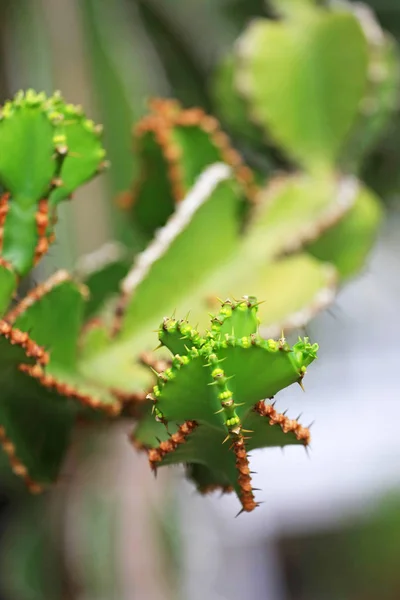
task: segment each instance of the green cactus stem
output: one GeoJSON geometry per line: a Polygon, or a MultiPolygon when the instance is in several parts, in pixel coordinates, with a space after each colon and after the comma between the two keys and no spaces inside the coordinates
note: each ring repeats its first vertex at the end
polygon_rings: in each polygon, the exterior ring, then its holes
{"type": "Polygon", "coordinates": [[[150,465],[154,469],[168,464],[185,463],[192,465],[190,475],[196,480],[196,470],[193,465],[201,465],[199,486],[204,490],[210,485],[219,486],[226,491],[230,486],[236,491],[244,511],[251,511],[257,506],[252,489],[247,450],[269,446],[280,446],[299,443],[305,445],[309,443],[309,432],[295,421],[277,413],[272,406],[264,403],[264,398],[271,398],[280,390],[296,382],[301,385],[308,366],[316,357],[318,346],[303,339],[290,348],[283,336],[280,340],[264,339],[258,333],[259,326],[257,314],[259,304],[254,296],[244,297],[238,301],[227,300],[222,303],[220,312],[211,318],[211,326],[202,337],[186,320],[164,319],[159,330],[159,341],[174,355],[171,366],[157,374],[157,384],[148,398],[154,403],[153,412],[138,427],[133,436],[136,445],[148,449],[150,465]],[[166,434],[158,446],[156,431],[166,425],[166,434]],[[149,424],[150,418],[159,423],[152,428],[149,424]]]}
{"type": "Polygon", "coordinates": [[[10,264],[18,276],[26,275],[47,251],[54,238],[53,226],[56,221],[56,205],[67,197],[80,185],[91,178],[105,166],[105,152],[101,144],[100,129],[87,119],[80,108],[65,104],[60,94],[56,93],[51,97],[29,90],[25,93],[19,92],[12,101],[6,102],[0,113],[0,147],[8,149],[0,156],[0,184],[4,191],[0,200],[0,224],[1,230],[0,243],[1,257],[10,264]]]}
{"type": "Polygon", "coordinates": [[[243,194],[249,199],[254,199],[257,189],[252,172],[243,162],[238,152],[231,146],[228,136],[221,130],[217,119],[207,114],[200,108],[183,109],[177,101],[164,99],[153,99],[150,104],[151,112],[138,123],[135,129],[135,149],[141,161],[140,174],[133,186],[132,193],[120,197],[120,206],[131,212],[132,216],[146,234],[152,234],[159,227],[165,224],[168,217],[173,213],[175,205],[184,198],[203,170],[208,166],[217,162],[224,162],[232,167],[233,173],[243,190],[243,194]]]}

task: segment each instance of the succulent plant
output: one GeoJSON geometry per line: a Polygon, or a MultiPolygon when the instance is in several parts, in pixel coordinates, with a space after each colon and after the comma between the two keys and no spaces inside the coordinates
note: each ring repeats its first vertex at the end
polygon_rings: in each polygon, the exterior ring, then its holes
{"type": "MultiPolygon", "coordinates": [[[[136,147],[142,161],[141,175],[125,198],[124,207],[143,231],[143,242],[154,236],[129,270],[129,250],[109,245],[81,261],[74,278],[60,270],[18,302],[12,300],[21,276],[26,275],[44,253],[53,238],[57,204],[106,165],[98,127],[86,119],[80,109],[65,104],[59,94],[50,98],[30,91],[5,105],[0,123],[0,140],[9,151],[0,166],[0,182],[3,188],[2,304],[3,312],[0,334],[3,345],[3,411],[0,415],[1,440],[15,473],[23,477],[34,492],[57,479],[75,419],[115,418],[122,411],[148,422],[149,401],[146,397],[154,382],[154,373],[147,367],[170,359],[162,350],[157,362],[148,354],[154,345],[152,332],[163,317],[175,309],[190,314],[203,330],[207,327],[206,314],[218,305],[217,296],[241,297],[246,290],[267,301],[260,305],[261,335],[279,335],[282,330],[306,325],[311,316],[331,302],[342,276],[353,274],[361,266],[375,235],[379,212],[375,198],[353,178],[297,175],[267,184],[246,166],[214,119],[198,109],[183,110],[175,101],[153,101],[150,114],[136,127],[136,147]],[[30,151],[35,153],[35,168],[16,170],[8,165],[28,160],[30,151]]],[[[219,434],[202,422],[190,437],[211,447],[225,427],[231,432],[258,419],[250,408],[256,406],[266,417],[263,422],[280,422],[281,416],[258,403],[299,377],[315,351],[303,341],[290,350],[284,342],[263,341],[255,324],[255,304],[249,299],[253,320],[238,321],[233,331],[216,332],[219,316],[207,336],[193,338],[187,352],[179,340],[163,344],[198,365],[216,355],[215,371],[220,358],[244,351],[246,356],[264,357],[266,367],[279,355],[287,378],[274,384],[270,374],[255,391],[240,389],[239,399],[247,408],[207,419],[220,424],[219,434]],[[225,332],[235,337],[225,341],[225,332]]],[[[235,485],[246,509],[255,506],[250,490],[244,501],[232,472],[209,473],[206,466],[198,463],[195,451],[190,468],[191,475],[202,484],[235,485]]],[[[163,406],[163,390],[155,408],[175,427],[180,420],[191,423],[173,432],[172,445],[197,421],[195,413],[171,414],[163,406]]],[[[248,442],[254,446],[296,442],[297,423],[290,436],[256,437],[248,442]]],[[[175,357],[172,368],[179,380],[190,367],[181,368],[175,357]]],[[[242,308],[225,303],[223,310],[238,316],[242,308]]],[[[171,341],[175,321],[163,321],[171,341]]],[[[207,388],[199,381],[198,398],[207,398],[207,388]]],[[[225,371],[240,381],[235,364],[225,371]]],[[[252,379],[253,368],[262,369],[257,361],[244,376],[252,379]]],[[[172,461],[185,451],[181,450],[160,462],[172,461]]],[[[239,436],[233,440],[236,450],[243,441],[239,436]]],[[[224,445],[221,456],[231,458],[224,445]]]]}
{"type": "Polygon", "coordinates": [[[149,458],[152,468],[181,462],[187,464],[190,476],[203,493],[218,487],[225,491],[235,490],[239,497],[244,511],[249,512],[257,506],[252,489],[247,450],[265,447],[300,443],[305,445],[309,444],[310,432],[296,421],[276,412],[272,405],[263,403],[265,398],[271,399],[281,389],[295,382],[301,385],[307,366],[315,359],[318,346],[301,339],[291,348],[283,337],[278,341],[263,339],[258,333],[259,325],[257,315],[258,303],[256,297],[245,297],[238,301],[227,300],[223,302],[219,313],[212,317],[210,327],[202,337],[185,319],[164,318],[159,330],[159,339],[162,346],[166,346],[173,355],[172,364],[161,373],[156,372],[157,384],[148,398],[154,402],[153,410],[155,415],[142,420],[133,437],[134,445],[149,448],[149,458]],[[152,448],[158,436],[161,440],[158,447],[152,448]]]}
{"type": "Polygon", "coordinates": [[[114,414],[119,411],[119,402],[107,392],[83,381],[76,368],[78,338],[82,324],[86,292],[80,284],[72,281],[69,275],[62,271],[34,289],[21,301],[15,302],[18,284],[47,251],[55,236],[54,230],[59,202],[69,197],[77,187],[105,168],[105,154],[100,137],[101,130],[86,118],[81,108],[66,104],[59,93],[50,97],[30,91],[19,94],[2,108],[0,123],[0,143],[3,149],[0,159],[1,211],[1,267],[0,302],[1,308],[0,335],[2,351],[2,399],[0,415],[0,433],[1,443],[14,472],[25,480],[32,492],[37,492],[57,477],[75,419],[80,410],[104,409],[106,413],[114,414]]]}

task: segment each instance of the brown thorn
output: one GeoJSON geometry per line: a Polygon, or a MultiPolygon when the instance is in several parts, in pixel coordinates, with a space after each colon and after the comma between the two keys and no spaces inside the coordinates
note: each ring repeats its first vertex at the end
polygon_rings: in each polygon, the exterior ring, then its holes
{"type": "Polygon", "coordinates": [[[243,511],[249,512],[253,510],[257,505],[254,499],[251,482],[251,478],[247,453],[243,436],[239,435],[234,441],[233,446],[233,450],[236,456],[236,467],[239,474],[238,479],[238,484],[241,489],[240,495],[240,499],[243,507],[243,511]]]}
{"type": "Polygon", "coordinates": [[[169,439],[159,444],[158,448],[152,448],[148,450],[148,455],[150,466],[154,472],[157,467],[157,463],[161,462],[166,455],[174,451],[180,445],[186,442],[187,437],[196,429],[198,425],[196,421],[185,421],[179,428],[169,439]]]}
{"type": "Polygon", "coordinates": [[[21,460],[17,456],[15,446],[6,433],[5,429],[2,425],[0,428],[0,443],[9,460],[12,470],[17,476],[22,478],[27,486],[29,491],[33,494],[37,494],[43,492],[43,487],[29,476],[28,470],[21,460]]]}
{"type": "Polygon", "coordinates": [[[36,359],[40,365],[45,365],[49,362],[49,357],[46,351],[29,337],[28,333],[22,331],[16,328],[12,328],[11,324],[4,320],[0,320],[0,336],[3,336],[10,341],[11,344],[20,346],[25,352],[26,356],[36,359]]]}
{"type": "Polygon", "coordinates": [[[297,420],[289,418],[275,410],[274,405],[267,404],[262,400],[255,405],[254,410],[260,414],[260,415],[269,419],[270,425],[279,425],[284,433],[292,433],[296,436],[297,440],[302,441],[306,447],[310,442],[310,434],[309,429],[299,424],[297,420]]]}

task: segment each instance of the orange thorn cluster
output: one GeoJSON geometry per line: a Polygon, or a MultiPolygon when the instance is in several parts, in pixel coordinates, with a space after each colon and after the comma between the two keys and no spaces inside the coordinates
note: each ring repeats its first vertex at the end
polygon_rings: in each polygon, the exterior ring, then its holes
{"type": "Polygon", "coordinates": [[[60,270],[44,282],[40,284],[29,292],[5,317],[7,322],[13,324],[15,320],[35,303],[48,293],[55,287],[63,282],[71,280],[71,278],[67,271],[60,270]]]}
{"type": "MultiPolygon", "coordinates": [[[[181,151],[178,145],[173,142],[172,135],[174,127],[198,127],[208,134],[215,147],[219,149],[222,159],[233,168],[237,180],[242,185],[249,200],[254,203],[258,191],[252,172],[244,163],[240,155],[232,146],[228,135],[221,130],[218,120],[214,117],[206,114],[202,108],[183,109],[177,100],[165,99],[154,99],[148,104],[153,112],[142,119],[135,127],[134,133],[138,141],[145,133],[152,132],[161,150],[167,164],[169,179],[171,183],[174,199],[178,202],[183,199],[187,191],[180,161],[181,151]]],[[[135,199],[135,189],[132,195],[124,198],[124,207],[132,206],[135,199]]],[[[138,180],[136,189],[141,186],[142,181],[138,180]]]]}
{"type": "Polygon", "coordinates": [[[290,419],[284,415],[277,412],[273,406],[260,401],[255,405],[254,410],[262,416],[268,417],[270,425],[279,425],[284,433],[292,433],[296,436],[297,440],[302,441],[306,447],[310,442],[311,437],[309,429],[300,425],[295,419],[290,419]]]}
{"type": "Polygon", "coordinates": [[[8,458],[13,472],[24,480],[30,492],[34,494],[42,493],[43,487],[37,483],[29,476],[27,468],[17,456],[15,446],[6,434],[4,427],[0,426],[0,444],[8,458]]]}
{"type": "MultiPolygon", "coordinates": [[[[39,238],[35,249],[34,264],[36,265],[43,256],[43,255],[47,253],[50,245],[54,242],[55,238],[54,232],[47,236],[47,230],[50,222],[49,215],[49,207],[47,199],[42,199],[39,203],[38,211],[36,214],[36,225],[39,238]]],[[[53,218],[52,222],[54,222],[53,218]]]]}
{"type": "Polygon", "coordinates": [[[19,346],[23,348],[27,357],[31,357],[37,360],[40,365],[46,365],[49,360],[49,356],[44,349],[31,339],[27,333],[12,327],[6,320],[0,320],[0,336],[2,336],[9,340],[11,344],[19,346]]]}
{"type": "Polygon", "coordinates": [[[157,463],[161,462],[165,455],[174,451],[180,445],[186,442],[187,437],[194,431],[198,425],[196,421],[187,421],[179,427],[178,431],[171,436],[168,441],[161,442],[158,448],[150,449],[148,452],[149,464],[154,472],[157,468],[157,463]]]}
{"type": "Polygon", "coordinates": [[[56,390],[61,395],[78,401],[83,405],[96,410],[102,410],[110,416],[114,417],[118,415],[122,409],[120,402],[116,402],[115,404],[109,404],[103,403],[100,399],[92,397],[91,395],[80,392],[77,388],[70,384],[59,380],[55,377],[44,372],[40,365],[20,365],[20,370],[30,376],[38,380],[43,387],[56,390]]]}
{"type": "Polygon", "coordinates": [[[257,503],[255,502],[251,482],[251,478],[249,464],[244,438],[241,435],[233,441],[232,447],[236,457],[236,467],[239,473],[238,482],[241,491],[240,494],[240,498],[244,511],[250,512],[257,507],[257,503]]]}

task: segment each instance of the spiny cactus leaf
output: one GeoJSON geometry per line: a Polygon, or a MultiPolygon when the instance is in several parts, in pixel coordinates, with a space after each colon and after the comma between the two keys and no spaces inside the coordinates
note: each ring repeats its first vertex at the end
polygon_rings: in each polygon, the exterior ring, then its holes
{"type": "MultiPolygon", "coordinates": [[[[316,359],[317,344],[311,345],[307,339],[301,340],[291,348],[284,340],[265,340],[257,332],[257,299],[244,296],[239,302],[225,301],[218,316],[212,320],[212,328],[201,337],[185,323],[186,336],[188,343],[185,354],[173,356],[172,366],[159,375],[153,394],[155,419],[167,425],[184,422],[171,436],[149,452],[151,467],[177,463],[197,463],[212,471],[213,479],[225,487],[228,481],[235,489],[246,512],[255,509],[246,449],[309,442],[309,432],[297,423],[277,413],[273,407],[264,404],[263,399],[271,397],[281,389],[302,380],[308,365],[316,359]],[[250,335],[237,337],[233,330],[234,325],[250,335]],[[231,445],[224,444],[224,438],[230,439],[231,445]],[[243,432],[248,433],[248,439],[243,437],[243,432]]],[[[170,345],[172,339],[178,339],[182,322],[174,329],[164,320],[160,327],[159,336],[161,343],[170,345]]],[[[134,437],[143,446],[155,446],[152,429],[142,427],[134,437]]]]}
{"type": "Polygon", "coordinates": [[[24,93],[18,93],[13,100],[5,104],[0,115],[0,142],[3,152],[0,158],[0,183],[4,191],[0,201],[1,257],[12,265],[18,275],[26,275],[29,271],[47,251],[50,243],[54,240],[53,226],[56,219],[55,204],[72,192],[74,188],[94,175],[104,156],[98,133],[92,122],[85,120],[84,115],[71,105],[66,105],[59,94],[48,98],[44,93],[38,94],[31,90],[24,93]],[[98,160],[94,168],[94,156],[98,160]],[[64,184],[60,178],[65,176],[64,184]]]}
{"type": "Polygon", "coordinates": [[[129,201],[125,203],[125,208],[130,209],[132,204],[132,216],[147,235],[152,234],[156,229],[164,224],[173,211],[175,204],[182,200],[204,169],[213,163],[224,162],[232,166],[233,173],[242,187],[244,195],[250,198],[256,193],[251,171],[244,165],[238,153],[231,147],[228,137],[220,129],[218,121],[213,117],[207,115],[199,108],[183,110],[178,102],[169,100],[153,100],[151,104],[152,112],[136,126],[136,145],[141,161],[141,168],[139,176],[133,187],[133,191],[129,201]]]}
{"type": "Polygon", "coordinates": [[[46,96],[29,90],[26,94],[18,93],[14,100],[6,103],[2,110],[0,122],[0,143],[3,150],[0,159],[0,180],[2,187],[11,194],[13,201],[23,209],[36,204],[39,200],[47,195],[51,182],[57,171],[56,149],[58,144],[65,145],[65,139],[56,137],[59,118],[57,114],[50,116],[46,96]]]}
{"type": "Polygon", "coordinates": [[[17,287],[17,278],[15,273],[11,267],[7,262],[0,259],[0,316],[3,316],[9,306],[10,302],[15,291],[17,287]]]}
{"type": "Polygon", "coordinates": [[[68,153],[63,163],[60,174],[61,184],[52,191],[49,198],[50,207],[54,207],[57,203],[71,195],[74,190],[106,168],[105,153],[101,140],[102,128],[86,117],[81,107],[67,104],[61,98],[54,100],[55,108],[63,117],[61,129],[65,137],[68,153]]]}
{"type": "Polygon", "coordinates": [[[366,87],[367,63],[367,42],[358,21],[352,14],[344,12],[331,12],[315,7],[302,13],[301,18],[276,22],[260,19],[252,23],[240,39],[237,65],[240,90],[247,100],[252,117],[292,156],[303,165],[314,171],[331,169],[354,121],[366,87]]]}
{"type": "Polygon", "coordinates": [[[103,410],[107,413],[114,415],[120,411],[120,403],[112,394],[95,383],[84,379],[77,369],[77,362],[78,340],[84,312],[84,302],[85,290],[70,279],[69,275],[63,271],[59,271],[49,280],[33,290],[11,311],[7,315],[7,321],[23,331],[29,331],[34,339],[49,350],[50,360],[45,370],[37,368],[29,372],[46,388],[54,389],[62,396],[76,400],[80,405],[94,409],[103,410]]]}
{"type": "Polygon", "coordinates": [[[0,375],[2,391],[2,400],[0,410],[0,441],[2,448],[7,455],[14,473],[24,479],[31,491],[35,492],[40,491],[41,486],[54,480],[58,473],[67,445],[74,416],[73,408],[67,403],[60,403],[56,393],[41,386],[38,381],[27,374],[29,369],[42,369],[49,357],[44,350],[29,338],[28,334],[10,326],[6,321],[0,321],[0,375]]]}
{"type": "Polygon", "coordinates": [[[353,276],[363,267],[366,258],[375,242],[382,217],[382,208],[379,200],[368,188],[364,187],[359,190],[355,204],[345,216],[333,227],[329,229],[319,238],[307,246],[307,250],[318,259],[334,264],[343,279],[353,276]],[[347,241],[343,245],[343,240],[347,241]]]}

